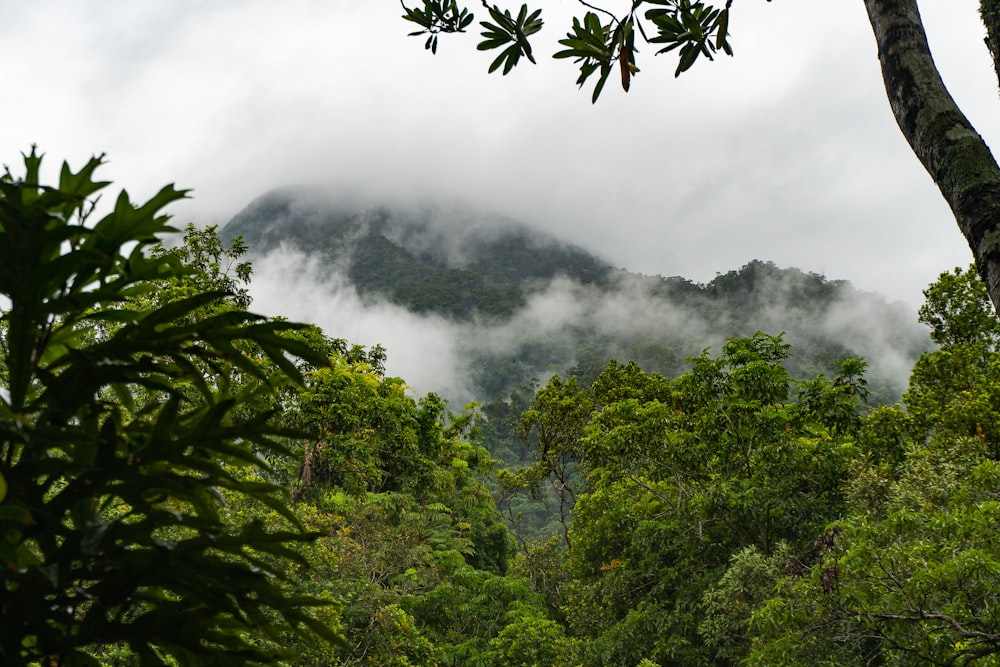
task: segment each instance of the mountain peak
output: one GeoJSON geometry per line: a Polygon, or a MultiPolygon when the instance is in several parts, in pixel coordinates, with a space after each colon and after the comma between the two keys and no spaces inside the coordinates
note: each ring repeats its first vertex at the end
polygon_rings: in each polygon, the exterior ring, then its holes
{"type": "Polygon", "coordinates": [[[283,188],[261,196],[238,214],[220,233],[225,241],[241,235],[253,253],[264,254],[284,244],[324,256],[327,262],[342,268],[362,296],[382,296],[417,313],[434,312],[463,320],[478,316],[508,316],[524,304],[524,296],[560,275],[586,283],[606,278],[612,267],[582,249],[538,232],[509,219],[457,206],[425,204],[407,208],[376,204],[348,194],[302,188],[283,188]]]}

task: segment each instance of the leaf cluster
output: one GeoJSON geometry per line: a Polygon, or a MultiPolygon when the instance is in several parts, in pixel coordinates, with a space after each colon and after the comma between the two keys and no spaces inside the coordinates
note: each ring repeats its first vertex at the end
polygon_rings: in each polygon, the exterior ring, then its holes
{"type": "Polygon", "coordinates": [[[651,9],[646,12],[646,17],[656,26],[658,34],[649,40],[653,44],[668,44],[655,53],[666,53],[679,48],[679,60],[675,73],[675,77],[690,69],[699,56],[703,55],[710,60],[719,49],[731,57],[734,53],[728,40],[728,30],[730,1],[724,9],[707,6],[701,2],[658,0],[646,0],[651,4],[667,5],[667,9],[651,9]]]}
{"type": "Polygon", "coordinates": [[[143,205],[134,205],[123,191],[109,212],[93,223],[91,197],[107,185],[92,178],[103,159],[94,157],[77,173],[64,164],[56,187],[39,182],[41,156],[25,155],[25,176],[0,178],[0,293],[7,300],[2,313],[3,393],[0,408],[0,650],[4,664],[95,665],[94,648],[125,643],[143,665],[174,659],[186,664],[217,664],[221,654],[248,664],[269,663],[280,657],[248,639],[248,633],[275,635],[287,630],[338,641],[308,610],[320,602],[309,597],[287,598],[272,562],[303,562],[294,545],[312,539],[283,503],[277,486],[246,480],[242,470],[265,470],[262,454],[284,452],[267,398],[282,382],[303,380],[293,357],[324,363],[310,347],[285,335],[302,325],[269,321],[236,308],[199,318],[191,316],[226,293],[210,292],[135,309],[133,299],[188,271],[174,254],[148,252],[162,234],[173,232],[161,208],[185,195],[168,185],[143,205]],[[283,515],[289,527],[271,532],[255,520],[232,525],[223,510],[223,494],[252,499],[283,515]],[[263,358],[276,370],[266,372],[263,358]]]}
{"type": "MultiPolygon", "coordinates": [[[[521,430],[532,451],[531,464],[499,475],[503,494],[538,493],[548,488],[572,490],[562,571],[532,572],[539,581],[559,577],[558,593],[544,585],[584,657],[582,664],[635,664],[646,657],[662,664],[731,664],[748,653],[747,624],[752,608],[767,595],[781,571],[777,560],[809,548],[818,533],[843,507],[842,485],[849,462],[858,452],[852,436],[861,427],[857,414],[865,397],[864,361],[845,360],[835,378],[794,383],[783,366],[790,349],[780,336],[757,335],[729,340],[717,356],[707,350],[693,360],[693,369],[674,380],[643,372],[634,364],[610,363],[590,387],[579,388],[574,377],[566,382],[557,376],[540,389],[522,417],[521,430]],[[748,562],[730,572],[730,561],[745,552],[748,562]],[[752,581],[747,591],[733,582],[752,581]]],[[[536,545],[524,544],[525,558],[537,552],[536,545]]]]}
{"type": "Polygon", "coordinates": [[[407,34],[412,36],[428,35],[425,45],[426,49],[436,54],[438,42],[438,33],[445,33],[464,32],[475,17],[465,8],[459,8],[456,0],[423,0],[423,7],[409,7],[401,0],[404,11],[403,19],[419,25],[421,29],[407,34]]]}
{"type": "Polygon", "coordinates": [[[588,78],[596,72],[601,72],[592,95],[592,102],[596,102],[602,91],[608,77],[616,63],[620,68],[622,86],[625,91],[629,91],[631,78],[638,70],[635,65],[634,29],[636,24],[633,16],[629,16],[625,21],[603,24],[596,13],[588,12],[582,21],[574,18],[573,31],[558,43],[568,48],[554,54],[553,58],[574,58],[580,65],[581,72],[576,84],[582,87],[588,78]]]}
{"type": "Polygon", "coordinates": [[[483,40],[477,45],[477,49],[482,51],[505,47],[489,66],[489,73],[494,72],[503,64],[503,75],[508,74],[518,63],[522,56],[526,57],[530,62],[535,63],[528,37],[540,31],[542,27],[541,10],[535,10],[529,14],[528,6],[524,3],[516,17],[512,16],[509,10],[502,11],[496,6],[486,6],[493,23],[486,21],[480,23],[485,30],[481,33],[483,40]]]}
{"type": "MultiPolygon", "coordinates": [[[[553,54],[556,59],[573,58],[581,67],[577,83],[581,87],[594,74],[598,75],[592,95],[593,103],[598,99],[611,72],[617,67],[623,91],[629,91],[633,76],[640,71],[636,65],[636,31],[648,43],[663,47],[656,51],[657,55],[679,50],[675,77],[686,71],[702,56],[712,61],[719,50],[730,56],[734,53],[729,38],[730,0],[720,7],[693,0],[633,0],[628,12],[620,16],[607,9],[581,2],[588,10],[582,17],[574,17],[571,31],[558,43],[566,48],[553,54]]],[[[523,56],[533,63],[532,48],[528,38],[542,28],[541,9],[532,11],[524,4],[516,16],[482,0],[493,22],[482,22],[484,39],[476,46],[480,50],[504,49],[489,66],[490,73],[503,66],[503,75],[509,74],[523,56]]],[[[424,0],[424,9],[404,7],[404,19],[421,25],[423,29],[410,35],[431,33],[424,47],[436,52],[438,32],[462,32],[472,18],[465,8],[459,8],[454,0],[424,0]]]]}

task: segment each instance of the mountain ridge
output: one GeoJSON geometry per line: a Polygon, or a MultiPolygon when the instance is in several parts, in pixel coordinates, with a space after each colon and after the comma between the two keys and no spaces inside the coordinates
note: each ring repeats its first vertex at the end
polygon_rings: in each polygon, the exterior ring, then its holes
{"type": "Polygon", "coordinates": [[[344,205],[307,190],[285,188],[266,193],[240,212],[219,233],[226,242],[239,235],[257,253],[267,253],[286,241],[309,253],[320,253],[343,267],[347,276],[363,296],[387,296],[390,300],[417,313],[434,312],[458,319],[469,319],[476,315],[507,317],[524,304],[524,291],[532,292],[560,274],[585,282],[593,282],[606,276],[613,268],[583,249],[535,231],[522,224],[497,218],[479,219],[467,211],[459,211],[457,222],[442,230],[439,218],[456,212],[434,207],[406,209],[377,204],[344,205]],[[473,233],[458,226],[471,221],[473,233]]]}
{"type": "Polygon", "coordinates": [[[859,291],[849,283],[756,259],[703,284],[681,277],[647,276],[614,267],[585,250],[511,220],[453,207],[388,205],[311,190],[285,188],[258,197],[219,232],[225,241],[240,234],[256,256],[290,245],[319,260],[330,274],[341,275],[368,304],[386,301],[418,315],[443,317],[457,327],[452,344],[476,400],[504,395],[519,386],[539,382],[552,373],[574,373],[583,378],[594,377],[608,359],[635,360],[645,369],[673,376],[687,369],[688,358],[733,336],[749,336],[758,331],[784,334],[794,351],[789,370],[800,376],[832,371],[837,359],[860,355],[871,361],[875,397],[890,403],[898,398],[914,359],[931,345],[913,310],[873,293],[859,291]]]}

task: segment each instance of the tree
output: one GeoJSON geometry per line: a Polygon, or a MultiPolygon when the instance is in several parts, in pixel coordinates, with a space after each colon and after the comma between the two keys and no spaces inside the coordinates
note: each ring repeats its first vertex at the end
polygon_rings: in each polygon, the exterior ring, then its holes
{"type": "MultiPolygon", "coordinates": [[[[995,310],[1000,311],[1000,168],[985,142],[951,98],[932,59],[916,0],[864,0],[877,45],[880,64],[890,106],[901,132],[942,193],[972,251],[995,310]]],[[[596,101],[611,73],[617,71],[624,90],[628,91],[637,72],[636,34],[659,49],[656,54],[673,51],[678,55],[675,77],[689,69],[702,56],[710,60],[720,51],[732,56],[729,34],[731,0],[717,7],[697,0],[634,0],[624,15],[580,0],[587,13],[574,19],[571,31],[558,43],[566,48],[556,53],[555,58],[573,58],[580,66],[579,86],[597,74],[592,100],[596,101]]],[[[531,11],[525,3],[516,15],[481,0],[490,18],[481,22],[483,39],[478,46],[480,50],[503,49],[489,68],[507,74],[524,58],[535,63],[529,37],[542,28],[541,10],[531,11]]],[[[408,6],[403,0],[404,18],[420,28],[410,35],[427,35],[426,47],[436,52],[439,34],[463,32],[473,23],[473,15],[455,0],[422,0],[422,5],[408,6]]],[[[980,14],[987,31],[986,44],[1000,79],[1000,0],[980,0],[980,14]]]]}
{"type": "MultiPolygon", "coordinates": [[[[730,339],[716,358],[707,351],[693,360],[693,369],[674,380],[644,372],[634,364],[610,363],[592,385],[581,390],[574,379],[555,378],[539,390],[521,425],[532,431],[538,453],[530,467],[508,474],[510,481],[563,483],[559,465],[571,459],[577,469],[572,519],[558,559],[541,544],[526,544],[523,566],[556,622],[564,621],[577,658],[570,664],[635,665],[645,658],[664,665],[735,664],[750,651],[745,632],[754,606],[769,593],[788,554],[806,552],[843,506],[840,488],[850,460],[859,453],[854,437],[860,426],[858,413],[865,395],[864,362],[854,359],[840,363],[838,375],[795,384],[782,364],[788,358],[788,345],[780,338],[759,333],[750,338],[730,339]]],[[[543,635],[541,626],[529,630],[543,635]]]]}
{"type": "Polygon", "coordinates": [[[1000,664],[1000,625],[996,586],[1000,557],[995,528],[1000,508],[996,492],[1000,478],[996,425],[1000,377],[996,318],[987,316],[990,308],[985,288],[973,271],[945,272],[925,293],[928,299],[920,314],[940,348],[927,353],[917,362],[905,400],[907,412],[894,407],[872,412],[864,420],[859,441],[889,450],[902,449],[901,456],[880,457],[877,449],[863,448],[864,455],[854,461],[844,485],[846,512],[828,525],[809,557],[762,563],[752,572],[770,574],[772,594],[752,609],[750,624],[751,651],[746,662],[752,665],[822,664],[827,665],[935,665],[1000,664]],[[889,410],[898,412],[895,419],[887,419],[889,410]]]}
{"type": "Polygon", "coordinates": [[[932,327],[931,336],[939,348],[920,356],[913,369],[909,389],[903,396],[912,421],[919,428],[937,434],[943,433],[980,438],[994,457],[1000,456],[1000,363],[997,354],[1000,344],[1000,323],[991,310],[983,283],[971,268],[967,272],[959,269],[941,274],[939,278],[925,293],[927,301],[920,311],[920,320],[932,327]]]}
{"type": "Polygon", "coordinates": [[[862,466],[849,486],[852,511],[817,541],[818,554],[809,570],[787,567],[772,595],[752,613],[753,650],[748,665],[871,665],[939,665],[996,664],[1000,651],[1000,618],[996,603],[996,575],[1000,568],[995,528],[1000,512],[996,497],[1000,468],[976,438],[946,436],[912,446],[894,476],[877,467],[862,466]],[[873,502],[872,489],[879,488],[880,499],[873,502]]]}
{"type": "Polygon", "coordinates": [[[268,469],[262,457],[283,452],[266,398],[282,383],[303,380],[292,357],[323,365],[324,357],[286,334],[304,325],[269,321],[236,308],[191,315],[227,296],[223,291],[198,292],[164,303],[136,307],[136,299],[190,272],[173,252],[148,252],[161,235],[174,231],[160,209],[185,195],[169,185],[144,204],[136,206],[123,191],[108,214],[93,222],[93,196],[109,184],[93,180],[102,158],[94,158],[75,173],[64,163],[57,187],[40,183],[41,158],[34,150],[24,158],[24,176],[0,176],[0,261],[2,393],[0,403],[0,663],[15,665],[97,665],[93,652],[103,646],[126,644],[139,664],[262,664],[277,661],[281,652],[265,649],[259,638],[278,640],[286,631],[337,640],[308,610],[321,602],[310,597],[289,598],[281,587],[283,571],[272,564],[304,561],[294,547],[313,538],[283,503],[280,488],[263,480],[268,469]],[[263,504],[284,517],[287,527],[271,531],[254,519],[234,524],[228,519],[223,497],[263,504]],[[253,482],[246,471],[260,474],[253,482]]]}
{"type": "Polygon", "coordinates": [[[519,436],[528,449],[530,460],[528,465],[515,469],[506,469],[498,471],[499,495],[498,506],[517,529],[519,541],[524,542],[522,530],[523,510],[532,508],[518,502],[520,495],[526,493],[545,508],[540,519],[548,524],[542,530],[543,535],[558,531],[567,545],[572,508],[576,498],[574,487],[579,480],[577,474],[577,447],[590,412],[591,404],[587,391],[579,390],[575,376],[565,382],[557,374],[543,387],[538,390],[530,406],[522,412],[518,426],[519,436]]]}

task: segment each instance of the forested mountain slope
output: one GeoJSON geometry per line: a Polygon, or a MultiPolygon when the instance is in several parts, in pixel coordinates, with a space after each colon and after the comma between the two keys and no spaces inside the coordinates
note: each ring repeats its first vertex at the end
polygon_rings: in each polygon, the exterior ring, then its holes
{"type": "Polygon", "coordinates": [[[461,390],[427,387],[462,399],[493,400],[521,386],[541,383],[554,372],[577,374],[583,380],[593,379],[610,358],[635,361],[646,370],[673,377],[690,367],[689,359],[708,347],[719,348],[728,337],[781,332],[797,353],[785,363],[793,374],[804,376],[831,371],[836,360],[854,355],[871,361],[872,400],[893,402],[899,397],[914,359],[929,347],[929,336],[908,307],[853,288],[849,283],[756,260],[701,285],[681,277],[646,276],[615,268],[587,251],[513,221],[457,207],[388,205],[366,202],[349,193],[286,187],[261,196],[237,215],[220,233],[226,242],[241,235],[257,258],[283,248],[318,259],[323,270],[347,283],[368,303],[388,302],[413,313],[444,318],[450,326],[446,339],[453,348],[461,390]]]}
{"type": "Polygon", "coordinates": [[[406,208],[346,201],[308,189],[284,188],[262,196],[233,218],[220,234],[226,241],[241,235],[254,253],[266,253],[283,243],[324,257],[333,269],[344,272],[363,297],[384,298],[418,313],[433,312],[464,321],[476,316],[508,317],[524,305],[526,296],[561,274],[586,283],[605,278],[612,268],[580,248],[563,243],[508,220],[491,219],[460,210],[447,210],[425,206],[406,208]]]}

